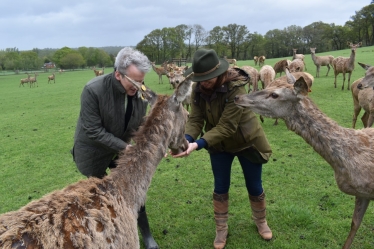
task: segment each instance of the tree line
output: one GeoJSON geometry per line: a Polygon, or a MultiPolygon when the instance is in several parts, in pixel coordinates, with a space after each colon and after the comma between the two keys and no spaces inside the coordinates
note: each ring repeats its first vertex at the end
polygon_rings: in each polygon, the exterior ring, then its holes
{"type": "Polygon", "coordinates": [[[8,48],[0,52],[0,70],[14,70],[16,71],[23,70],[27,71],[32,70],[48,69],[43,68],[43,64],[51,62],[55,64],[56,68],[65,69],[76,69],[90,67],[113,67],[115,56],[118,52],[120,48],[114,47],[111,48],[112,53],[108,53],[102,49],[90,47],[81,47],[74,49],[68,47],[64,47],[60,49],[41,49],[35,48],[30,51],[20,51],[16,48],[8,48]]]}
{"type": "MultiPolygon", "coordinates": [[[[173,58],[185,58],[190,59],[195,51],[202,47],[215,49],[219,56],[241,60],[250,60],[255,56],[264,55],[268,58],[279,58],[292,56],[292,49],[297,48],[299,53],[310,54],[309,47],[316,47],[319,53],[329,51],[345,49],[348,41],[354,43],[362,42],[363,46],[369,46],[374,45],[374,4],[372,3],[355,12],[344,26],[325,23],[321,21],[312,23],[304,27],[292,25],[281,30],[277,29],[269,30],[264,36],[256,32],[251,33],[245,25],[231,24],[224,26],[217,26],[207,32],[201,24],[189,25],[182,24],[175,27],[156,29],[147,34],[135,47],[142,52],[158,65],[165,61],[169,61],[173,58]]],[[[16,48],[9,48],[0,51],[0,70],[31,70],[40,69],[45,63],[52,62],[60,69],[74,69],[88,67],[112,67],[117,53],[122,47],[112,47],[109,52],[99,48],[87,47],[81,47],[74,49],[67,47],[59,49],[41,49],[35,48],[30,51],[20,51],[16,48]]]]}
{"type": "Polygon", "coordinates": [[[292,49],[297,48],[299,53],[307,54],[310,53],[310,47],[316,47],[319,53],[334,50],[339,50],[347,48],[347,42],[357,43],[361,41],[364,46],[369,46],[374,44],[374,4],[372,3],[355,12],[355,13],[344,26],[320,22],[314,22],[304,27],[293,25],[287,27],[282,30],[278,29],[269,30],[265,35],[258,34],[257,32],[251,33],[245,25],[230,24],[226,26],[217,26],[208,32],[200,24],[190,25],[186,25],[182,24],[172,28],[165,28],[153,30],[141,41],[137,44],[136,48],[143,52],[149,57],[151,61],[155,61],[159,64],[172,58],[185,58],[189,59],[194,52],[201,47],[215,49],[218,55],[222,57],[233,58],[240,60],[246,60],[253,59],[254,56],[264,55],[268,58],[278,58],[292,56],[292,49]]]}

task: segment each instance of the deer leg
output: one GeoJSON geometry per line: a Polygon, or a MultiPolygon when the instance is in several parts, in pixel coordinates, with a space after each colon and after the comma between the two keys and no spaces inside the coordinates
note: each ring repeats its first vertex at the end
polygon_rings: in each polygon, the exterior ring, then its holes
{"type": "Polygon", "coordinates": [[[349,249],[352,243],[358,229],[359,228],[370,201],[369,199],[366,199],[359,197],[356,196],[355,203],[355,207],[352,219],[351,228],[350,232],[347,238],[343,247],[343,249],[349,249]]]}
{"type": "Polygon", "coordinates": [[[276,118],[274,123],[273,126],[279,125],[278,124],[278,118],[276,118]]]}
{"type": "Polygon", "coordinates": [[[355,129],[355,125],[357,120],[357,118],[361,110],[361,106],[357,103],[358,104],[354,106],[354,112],[352,124],[352,128],[355,129]]]}
{"type": "Polygon", "coordinates": [[[328,70],[326,76],[328,76],[330,69],[330,65],[328,63],[327,66],[328,70]]]}
{"type": "Polygon", "coordinates": [[[347,90],[350,90],[350,81],[352,72],[351,71],[348,75],[348,85],[347,90]]]}
{"type": "Polygon", "coordinates": [[[320,72],[320,68],[318,65],[317,68],[316,77],[319,78],[320,72]]]}
{"type": "Polygon", "coordinates": [[[365,127],[371,127],[373,124],[374,118],[374,114],[373,113],[369,113],[367,121],[367,126],[365,127]]]}
{"type": "Polygon", "coordinates": [[[366,111],[363,116],[361,118],[363,124],[365,128],[369,126],[366,125],[368,125],[368,121],[369,115],[366,111]]]}
{"type": "Polygon", "coordinates": [[[334,70],[335,79],[334,80],[334,86],[336,89],[336,86],[337,74],[334,70]]]}
{"type": "Polygon", "coordinates": [[[342,90],[344,90],[345,77],[345,73],[343,73],[343,81],[342,90]]]}

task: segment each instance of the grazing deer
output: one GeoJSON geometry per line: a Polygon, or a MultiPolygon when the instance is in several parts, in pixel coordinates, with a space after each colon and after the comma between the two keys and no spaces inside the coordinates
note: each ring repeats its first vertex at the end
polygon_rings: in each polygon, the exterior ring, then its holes
{"type": "Polygon", "coordinates": [[[350,48],[351,48],[351,52],[350,57],[342,57],[340,56],[334,59],[333,59],[332,63],[334,71],[335,78],[334,81],[334,86],[336,89],[336,82],[338,74],[341,73],[343,74],[343,81],[342,90],[344,90],[345,76],[347,72],[348,74],[348,83],[347,90],[351,89],[350,88],[350,81],[351,75],[354,69],[354,64],[356,52],[356,49],[362,45],[362,41],[357,44],[347,43],[350,48]]]}
{"type": "Polygon", "coordinates": [[[5,213],[0,216],[0,248],[37,249],[65,248],[74,249],[88,248],[93,249],[113,248],[130,249],[140,249],[137,222],[138,211],[145,202],[147,191],[157,167],[169,148],[175,155],[187,149],[188,143],[184,135],[185,127],[188,117],[188,112],[181,105],[191,83],[189,75],[177,88],[172,96],[158,95],[145,86],[130,80],[139,91],[142,96],[150,102],[151,109],[144,123],[134,135],[134,145],[128,147],[121,153],[117,162],[117,167],[107,176],[101,179],[92,177],[70,185],[60,191],[56,191],[30,203],[16,211],[5,213]]]}
{"type": "Polygon", "coordinates": [[[152,67],[154,71],[158,74],[159,78],[159,84],[162,83],[163,83],[162,76],[162,75],[166,75],[168,71],[167,71],[165,67],[166,67],[167,63],[164,62],[162,66],[160,67],[156,67],[155,62],[151,62],[152,67]]]}
{"type": "Polygon", "coordinates": [[[374,199],[374,128],[368,128],[357,130],[341,127],[334,121],[325,115],[313,102],[308,96],[308,87],[303,77],[301,77],[293,84],[270,87],[263,90],[244,95],[236,96],[235,103],[240,107],[247,107],[259,114],[270,117],[283,119],[287,127],[303,138],[318,153],[330,164],[334,171],[335,175],[335,179],[340,190],[346,194],[355,196],[355,205],[350,232],[342,249],[348,249],[351,245],[358,229],[361,223],[370,201],[374,199]]]}
{"type": "Polygon", "coordinates": [[[25,83],[29,83],[30,81],[30,74],[27,73],[28,77],[20,80],[20,83],[19,88],[22,84],[23,87],[25,83]]]}
{"type": "Polygon", "coordinates": [[[55,84],[55,73],[51,74],[53,75],[48,76],[48,83],[51,83],[49,82],[53,80],[55,84]]]}

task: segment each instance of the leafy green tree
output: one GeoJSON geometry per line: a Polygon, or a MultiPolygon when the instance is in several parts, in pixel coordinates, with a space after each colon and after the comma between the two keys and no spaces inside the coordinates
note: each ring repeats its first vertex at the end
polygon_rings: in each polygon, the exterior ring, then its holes
{"type": "Polygon", "coordinates": [[[24,52],[20,52],[20,62],[21,68],[25,70],[36,69],[40,69],[40,68],[43,64],[41,63],[43,63],[42,59],[38,57],[37,53],[33,51],[22,51],[24,52]]]}
{"type": "Polygon", "coordinates": [[[76,52],[72,49],[68,47],[64,47],[60,49],[55,52],[52,58],[54,62],[54,63],[60,67],[62,67],[61,63],[61,59],[65,57],[67,55],[71,53],[72,53],[76,52]]]}
{"type": "Polygon", "coordinates": [[[219,56],[222,57],[226,54],[227,54],[227,47],[225,43],[224,36],[224,32],[220,26],[215,26],[211,31],[210,30],[206,40],[208,48],[214,49],[219,56]]]}
{"type": "Polygon", "coordinates": [[[230,57],[233,58],[237,58],[237,57],[239,53],[240,45],[244,42],[245,38],[249,33],[249,32],[246,26],[242,25],[232,24],[230,24],[227,26],[222,27],[222,31],[224,32],[224,38],[226,43],[230,49],[231,53],[230,57]]]}
{"type": "Polygon", "coordinates": [[[84,66],[85,65],[85,61],[83,57],[79,52],[75,51],[74,52],[66,54],[65,56],[60,59],[60,64],[61,68],[66,69],[76,69],[84,66]]]}

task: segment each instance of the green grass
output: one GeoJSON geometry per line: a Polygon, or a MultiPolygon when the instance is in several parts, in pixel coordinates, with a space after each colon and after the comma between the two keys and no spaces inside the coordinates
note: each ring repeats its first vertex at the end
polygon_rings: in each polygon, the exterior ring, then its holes
{"type": "MultiPolygon", "coordinates": [[[[263,183],[267,196],[268,221],[275,237],[269,242],[263,241],[257,233],[255,226],[250,217],[250,208],[243,177],[239,163],[235,159],[232,171],[232,182],[230,191],[229,234],[226,249],[258,249],[341,248],[349,232],[354,205],[354,197],[343,194],[337,187],[331,167],[300,137],[287,129],[283,121],[277,126],[273,126],[273,120],[265,118],[263,126],[273,150],[271,160],[263,168],[263,183]]],[[[0,213],[16,210],[30,201],[84,178],[77,170],[70,154],[79,107],[81,91],[86,82],[95,75],[90,69],[86,71],[71,71],[56,75],[56,84],[47,84],[47,73],[40,73],[38,78],[39,88],[19,87],[19,80],[25,75],[0,75],[0,178],[0,213]]],[[[187,158],[175,159],[170,157],[161,161],[148,192],[147,205],[151,228],[156,239],[161,248],[211,248],[215,234],[212,204],[213,179],[207,152],[201,149],[187,158]]],[[[338,76],[337,88],[333,87],[334,78],[332,69],[328,77],[324,76],[328,68],[321,67],[321,77],[315,79],[310,96],[323,111],[342,126],[352,127],[353,103],[350,90],[341,91],[342,75],[338,76]]],[[[372,203],[368,209],[351,248],[374,248],[374,211],[372,203]]],[[[146,77],[146,84],[159,93],[172,94],[166,76],[163,84],[158,84],[158,76],[152,70],[146,77]]],[[[356,61],[374,65],[373,47],[357,48],[356,61]]],[[[365,72],[356,62],[356,68],[352,75],[351,82],[363,76],[365,72]]],[[[306,55],[307,72],[315,76],[315,68],[310,55],[306,55]]],[[[349,49],[323,54],[339,55],[348,57],[350,53],[349,49]]],[[[254,66],[254,61],[238,61],[238,66],[247,65],[254,66]]],[[[273,66],[279,59],[266,59],[265,64],[273,66]]],[[[358,120],[356,127],[362,129],[362,122],[358,120]]]]}

